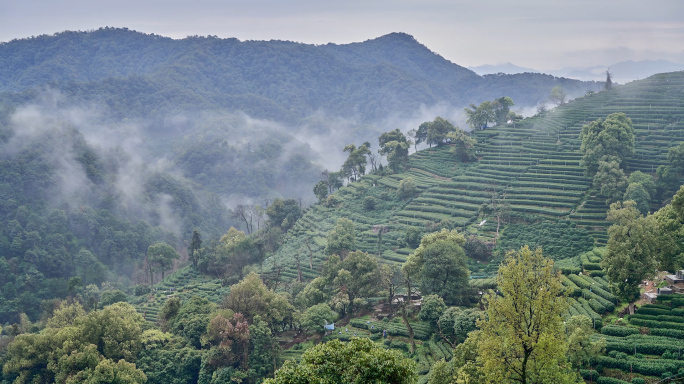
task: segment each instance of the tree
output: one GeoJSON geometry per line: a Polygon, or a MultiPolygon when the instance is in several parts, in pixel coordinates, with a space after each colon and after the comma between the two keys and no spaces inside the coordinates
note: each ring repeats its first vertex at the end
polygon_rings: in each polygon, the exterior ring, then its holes
{"type": "Polygon", "coordinates": [[[658,260],[659,270],[671,271],[673,272],[680,269],[684,263],[684,231],[682,231],[682,223],[684,223],[684,188],[681,188],[673,198],[671,203],[657,211],[653,216],[656,220],[657,226],[655,230],[658,235],[657,248],[656,256],[658,260]]]}
{"type": "Polygon", "coordinates": [[[486,101],[477,106],[472,104],[467,108],[464,109],[467,117],[466,121],[472,129],[482,130],[487,128],[489,122],[493,122],[496,121],[496,116],[493,105],[491,101],[486,101]]]}
{"type": "Polygon", "coordinates": [[[560,272],[554,271],[553,261],[542,256],[541,248],[533,251],[526,246],[516,252],[510,251],[498,272],[497,283],[503,295],[489,295],[485,318],[478,323],[481,333],[478,338],[478,346],[479,360],[482,364],[481,373],[485,376],[486,382],[550,383],[575,383],[576,379],[566,360],[567,345],[563,336],[563,313],[567,310],[568,304],[560,278],[560,272]]]}
{"type": "Polygon", "coordinates": [[[370,297],[377,293],[380,284],[378,263],[374,257],[365,252],[360,251],[356,251],[348,254],[338,265],[339,268],[333,281],[338,290],[346,294],[352,307],[356,306],[355,300],[370,297]]]}
{"type": "Polygon", "coordinates": [[[623,197],[628,185],[627,184],[627,178],[617,162],[613,161],[608,162],[604,161],[599,161],[599,168],[593,179],[593,183],[596,188],[600,190],[600,194],[606,197],[606,204],[608,205],[619,200],[623,197]]]}
{"type": "Polygon", "coordinates": [[[624,201],[631,200],[636,202],[637,209],[644,215],[648,214],[650,210],[651,197],[642,184],[636,183],[632,183],[627,186],[626,191],[622,199],[624,201]]]}
{"type": "Polygon", "coordinates": [[[241,313],[251,322],[257,314],[262,319],[268,323],[270,327],[274,327],[282,322],[291,318],[295,308],[288,302],[283,293],[276,293],[272,290],[268,289],[259,276],[254,273],[250,273],[240,282],[230,287],[230,293],[224,299],[223,306],[237,313],[241,313]]]}
{"type": "Polygon", "coordinates": [[[289,360],[277,371],[274,379],[266,379],[263,384],[287,384],[291,383],[306,384],[360,384],[364,383],[387,384],[408,384],[416,382],[415,362],[406,358],[398,351],[384,349],[369,339],[361,338],[353,338],[349,343],[343,343],[338,340],[333,340],[313,347],[305,352],[300,363],[289,360]]]}
{"type": "Polygon", "coordinates": [[[411,177],[406,178],[401,180],[399,184],[397,192],[398,196],[402,199],[406,199],[411,198],[415,195],[417,191],[417,187],[415,183],[411,177]]]}
{"type": "Polygon", "coordinates": [[[580,136],[581,144],[580,151],[584,154],[581,163],[585,168],[588,176],[594,176],[598,170],[600,161],[608,162],[615,161],[622,167],[627,158],[633,155],[635,150],[635,135],[632,121],[623,113],[614,113],[607,116],[605,120],[599,119],[589,124],[583,126],[580,136]]]}
{"type": "Polygon", "coordinates": [[[330,255],[336,254],[344,258],[349,252],[355,248],[355,235],[354,224],[351,220],[343,218],[338,219],[334,228],[327,234],[327,243],[325,249],[325,254],[330,255]]]}
{"type": "Polygon", "coordinates": [[[422,293],[426,295],[435,294],[443,298],[446,303],[452,305],[462,303],[468,292],[469,271],[466,264],[464,251],[461,246],[466,243],[464,237],[455,230],[451,231],[443,229],[439,232],[435,232],[422,237],[420,246],[408,257],[404,269],[413,271],[413,275],[419,279],[422,293]]]}
{"type": "Polygon", "coordinates": [[[329,190],[329,194],[332,194],[335,190],[340,188],[343,186],[343,182],[342,177],[340,172],[330,172],[326,171],[322,174],[327,178],[326,182],[329,190]]]}
{"type": "Polygon", "coordinates": [[[349,155],[342,167],[342,173],[348,177],[357,180],[365,173],[367,162],[366,156],[372,156],[369,147],[364,143],[358,148],[353,144],[346,145],[343,152],[349,152],[349,155]]]}
{"type": "Polygon", "coordinates": [[[606,342],[606,338],[591,339],[595,332],[592,320],[588,317],[583,315],[569,317],[565,324],[565,330],[568,346],[568,361],[572,364],[573,368],[577,371],[590,363],[591,359],[601,354],[605,351],[606,342]]]}
{"type": "Polygon", "coordinates": [[[647,174],[640,171],[633,171],[628,178],[628,184],[639,184],[643,186],[646,191],[651,197],[655,196],[656,188],[653,176],[647,174]]]}
{"type": "Polygon", "coordinates": [[[165,243],[157,243],[148,247],[147,254],[148,263],[150,264],[150,277],[151,285],[153,282],[153,277],[152,275],[153,271],[160,271],[162,275],[162,281],[164,278],[165,271],[172,267],[172,261],[180,258],[180,256],[173,247],[165,243]]]}
{"type": "Polygon", "coordinates": [[[190,244],[188,248],[188,255],[193,265],[197,269],[200,258],[200,251],[202,244],[201,235],[197,230],[193,230],[192,238],[190,244]]]}
{"type": "MultiPolygon", "coordinates": [[[[655,254],[657,237],[656,231],[656,224],[653,216],[643,217],[637,209],[635,201],[626,201],[622,203],[615,203],[611,205],[606,219],[614,223],[608,230],[609,239],[607,245],[606,253],[601,263],[602,267],[606,269],[608,279],[616,288],[618,296],[623,300],[631,302],[639,296],[639,285],[643,280],[654,276],[657,265],[655,254]]],[[[629,308],[634,308],[632,303],[629,308]]]]}
{"type": "Polygon", "coordinates": [[[550,100],[559,106],[564,105],[566,100],[567,95],[565,91],[562,86],[559,85],[554,87],[551,91],[550,96],[550,100]]]}
{"type": "MultiPolygon", "coordinates": [[[[430,122],[425,122],[421,124],[420,124],[419,128],[416,130],[414,136],[413,134],[415,146],[417,150],[417,145],[424,142],[427,143],[428,133],[428,129],[430,122]]],[[[431,147],[431,143],[428,143],[430,146],[431,147]]]]}
{"type": "MultiPolygon", "coordinates": [[[[509,97],[501,97],[496,99],[492,103],[492,108],[496,124],[501,125],[505,124],[511,115],[510,107],[514,105],[513,100],[509,97]]],[[[515,113],[512,114],[515,116],[515,113]]]]}
{"type": "Polygon", "coordinates": [[[272,226],[281,227],[285,231],[290,229],[302,215],[302,211],[298,202],[293,199],[275,199],[271,205],[267,208],[266,212],[272,226]]]}
{"type": "Polygon", "coordinates": [[[451,307],[445,311],[439,318],[437,322],[439,333],[442,338],[453,347],[465,340],[470,332],[475,331],[477,327],[477,322],[481,317],[481,311],[474,309],[463,309],[459,307],[451,307]]]}
{"type": "Polygon", "coordinates": [[[475,160],[474,149],[476,143],[476,140],[467,133],[456,126],[453,132],[447,133],[447,137],[450,141],[452,145],[451,151],[457,155],[462,162],[467,162],[475,160]]]}
{"type": "Polygon", "coordinates": [[[329,305],[325,303],[317,304],[306,309],[301,319],[301,325],[303,329],[312,332],[317,332],[324,333],[324,325],[328,323],[334,323],[338,315],[331,309],[329,305]]]}
{"type": "Polygon", "coordinates": [[[492,251],[490,247],[483,241],[477,236],[472,235],[467,238],[465,243],[463,247],[467,257],[484,262],[487,262],[492,255],[492,251]]]}
{"type": "Polygon", "coordinates": [[[379,154],[387,157],[388,165],[393,172],[399,172],[405,168],[408,162],[408,150],[411,143],[399,129],[394,129],[396,130],[383,133],[379,138],[379,154]]]}
{"type": "Polygon", "coordinates": [[[606,80],[604,84],[604,90],[611,90],[613,86],[612,80],[611,78],[611,74],[608,69],[607,71],[606,69],[606,80]]]}
{"type": "Polygon", "coordinates": [[[426,322],[430,323],[432,326],[436,326],[438,321],[444,312],[447,308],[447,307],[442,298],[436,295],[428,295],[423,298],[419,315],[420,320],[426,322]]]}
{"type": "Polygon", "coordinates": [[[456,127],[452,123],[447,120],[443,118],[438,116],[433,121],[428,123],[427,132],[427,141],[429,144],[442,145],[445,143],[448,134],[455,131],[456,127]]]}
{"type": "Polygon", "coordinates": [[[328,189],[328,184],[324,181],[319,181],[315,186],[313,190],[315,196],[319,199],[319,203],[323,202],[327,197],[328,195],[329,187],[328,189]]]}
{"type": "Polygon", "coordinates": [[[482,372],[482,367],[478,360],[478,347],[479,331],[473,331],[463,343],[456,345],[453,351],[453,357],[449,362],[441,361],[434,364],[430,372],[429,381],[430,384],[472,384],[485,382],[482,372]]]}

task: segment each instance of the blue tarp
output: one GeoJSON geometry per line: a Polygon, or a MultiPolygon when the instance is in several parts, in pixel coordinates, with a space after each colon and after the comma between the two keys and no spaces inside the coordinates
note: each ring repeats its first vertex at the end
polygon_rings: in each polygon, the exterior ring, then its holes
{"type": "Polygon", "coordinates": [[[334,327],[334,323],[332,324],[327,324],[324,326],[326,330],[332,330],[336,329],[334,327]]]}

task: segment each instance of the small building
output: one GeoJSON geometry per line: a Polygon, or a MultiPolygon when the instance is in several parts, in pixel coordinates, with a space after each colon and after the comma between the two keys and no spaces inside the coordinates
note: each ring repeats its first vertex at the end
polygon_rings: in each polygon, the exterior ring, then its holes
{"type": "Polygon", "coordinates": [[[669,288],[675,293],[684,292],[684,270],[679,270],[673,275],[666,275],[665,278],[669,288]]]}
{"type": "Polygon", "coordinates": [[[674,291],[670,288],[667,287],[657,288],[657,294],[660,295],[666,295],[674,293],[672,292],[674,291]]]}
{"type": "Polygon", "coordinates": [[[650,304],[651,304],[655,303],[658,295],[656,293],[650,292],[644,292],[646,293],[642,293],[641,298],[648,302],[650,304]]]}

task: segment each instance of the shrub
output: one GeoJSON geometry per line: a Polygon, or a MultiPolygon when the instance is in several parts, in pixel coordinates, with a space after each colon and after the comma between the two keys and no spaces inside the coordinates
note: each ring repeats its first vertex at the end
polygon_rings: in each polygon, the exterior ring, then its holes
{"type": "Polygon", "coordinates": [[[376,201],[374,197],[370,196],[366,196],[364,200],[364,209],[369,210],[374,210],[376,205],[376,201]]]}

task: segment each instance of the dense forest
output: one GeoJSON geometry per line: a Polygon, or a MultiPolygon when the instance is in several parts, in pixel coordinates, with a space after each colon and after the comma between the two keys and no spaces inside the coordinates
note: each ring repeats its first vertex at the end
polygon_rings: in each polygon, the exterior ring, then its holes
{"type": "Polygon", "coordinates": [[[645,383],[682,376],[681,353],[684,299],[663,294],[653,303],[639,302],[644,280],[665,289],[664,276],[682,268],[684,148],[684,72],[663,74],[625,85],[586,83],[534,74],[479,76],[438,56],[405,34],[393,34],[361,43],[315,46],[282,41],[260,42],[197,36],[178,40],[107,27],[92,32],[66,32],[0,44],[2,65],[10,70],[0,74],[0,302],[0,383],[378,383],[553,382],[645,383]],[[421,105],[459,111],[422,118],[421,105]],[[536,113],[527,119],[520,115],[519,106],[536,106],[536,113]]]}

